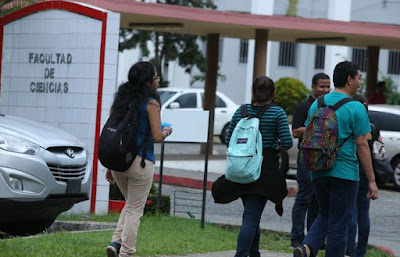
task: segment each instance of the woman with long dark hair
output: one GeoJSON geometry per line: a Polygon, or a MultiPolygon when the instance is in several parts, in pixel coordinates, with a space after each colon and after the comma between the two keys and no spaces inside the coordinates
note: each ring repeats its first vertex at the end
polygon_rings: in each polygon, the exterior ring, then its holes
{"type": "MultiPolygon", "coordinates": [[[[266,204],[267,200],[274,202],[276,212],[281,216],[283,212],[282,202],[287,194],[287,189],[285,179],[278,169],[278,161],[277,157],[278,151],[284,151],[290,148],[293,144],[290,132],[286,113],[282,108],[276,105],[271,105],[263,114],[260,118],[260,131],[262,135],[263,155],[263,159],[260,176],[258,180],[248,184],[233,183],[233,187],[236,194],[241,197],[244,207],[242,223],[238,237],[237,248],[235,257],[259,257],[260,230],[259,225],[262,213],[266,204]]],[[[274,82],[268,76],[260,76],[253,83],[251,104],[246,104],[248,116],[254,117],[266,105],[272,104],[276,93],[274,82]]],[[[235,113],[231,120],[230,125],[227,131],[226,141],[228,146],[233,131],[236,125],[242,117],[241,113],[242,105],[235,113]]]]}
{"type": "Polygon", "coordinates": [[[140,114],[137,141],[137,145],[141,145],[147,134],[147,144],[141,148],[137,156],[128,170],[124,172],[120,172],[107,170],[106,179],[112,183],[116,182],[126,201],[125,206],[120,215],[116,229],[113,234],[111,243],[107,247],[107,251],[108,257],[121,257],[132,256],[136,249],[136,240],[141,217],[142,217],[147,197],[151,188],[154,170],[155,159],[154,152],[154,143],[161,142],[172,133],[172,127],[167,127],[161,128],[160,110],[161,106],[157,91],[159,84],[159,78],[153,64],[149,62],[138,62],[130,68],[128,76],[128,81],[119,87],[114,100],[111,110],[113,114],[124,116],[128,108],[131,103],[137,103],[140,110],[140,114]],[[141,165],[142,156],[146,165],[141,165]]]}

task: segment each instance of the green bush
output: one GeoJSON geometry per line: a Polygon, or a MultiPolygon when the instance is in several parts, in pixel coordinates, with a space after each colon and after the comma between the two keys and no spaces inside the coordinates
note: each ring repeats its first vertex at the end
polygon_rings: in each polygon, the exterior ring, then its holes
{"type": "Polygon", "coordinates": [[[296,107],[300,102],[305,100],[309,91],[307,88],[300,80],[288,77],[283,77],[275,82],[276,90],[276,95],[275,102],[285,110],[288,115],[293,115],[296,107]]]}
{"type": "Polygon", "coordinates": [[[394,82],[391,76],[387,75],[388,76],[381,75],[381,80],[384,81],[385,81],[386,86],[386,90],[384,94],[386,98],[386,103],[390,105],[399,105],[400,103],[400,94],[397,90],[398,86],[394,82]]]}
{"type": "MultiPolygon", "coordinates": [[[[157,206],[158,192],[156,187],[153,183],[149,194],[147,198],[146,205],[145,204],[144,214],[153,214],[157,213],[157,206]]],[[[116,183],[114,184],[110,184],[110,188],[109,199],[112,200],[116,200],[125,201],[124,197],[120,191],[116,183]]],[[[161,201],[160,212],[158,213],[169,215],[170,213],[170,196],[166,195],[162,195],[161,197],[161,201]]]]}

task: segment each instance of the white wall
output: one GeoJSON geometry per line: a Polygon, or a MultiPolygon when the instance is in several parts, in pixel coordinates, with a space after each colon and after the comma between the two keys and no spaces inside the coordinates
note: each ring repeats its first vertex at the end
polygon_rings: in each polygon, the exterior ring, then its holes
{"type": "MultiPolygon", "coordinates": [[[[93,160],[99,79],[100,53],[102,21],[64,10],[49,9],[31,14],[13,22],[6,24],[4,28],[4,35],[2,65],[1,112],[49,124],[62,129],[74,135],[84,142],[89,152],[91,160],[93,160]],[[42,56],[47,56],[49,62],[41,61],[42,56]]],[[[115,89],[118,48],[119,14],[108,13],[105,53],[102,106],[102,117],[101,124],[105,123],[115,89]]],[[[98,192],[100,200],[95,211],[108,212],[108,183],[106,184],[102,173],[99,168],[98,192]]],[[[86,201],[75,206],[73,210],[89,212],[90,202],[86,201]]]]}

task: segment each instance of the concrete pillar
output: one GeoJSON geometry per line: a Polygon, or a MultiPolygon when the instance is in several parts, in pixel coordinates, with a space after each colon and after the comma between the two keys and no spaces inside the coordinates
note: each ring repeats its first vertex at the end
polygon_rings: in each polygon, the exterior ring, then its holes
{"type": "MultiPolygon", "coordinates": [[[[245,93],[244,91],[245,97],[245,102],[251,102],[251,89],[253,80],[254,66],[254,60],[255,40],[249,40],[248,53],[247,74],[246,78],[245,93]]],[[[270,15],[274,15],[274,4],[275,0],[251,0],[251,14],[270,15]]],[[[271,42],[267,42],[267,52],[266,63],[270,63],[271,42]]],[[[265,72],[269,77],[270,71],[269,66],[268,64],[265,72]]]]}
{"type": "MultiPolygon", "coordinates": [[[[336,46],[330,45],[326,46],[325,57],[325,67],[324,72],[330,76],[332,81],[333,71],[337,63],[348,60],[349,51],[349,47],[340,46],[336,46]]],[[[350,21],[351,13],[351,1],[347,0],[329,0],[328,5],[328,19],[332,20],[345,21],[350,21]]]]}
{"type": "MultiPolygon", "coordinates": [[[[210,137],[208,138],[210,145],[210,154],[212,154],[213,137],[214,123],[214,114],[215,100],[217,81],[218,64],[219,48],[219,38],[220,38],[219,34],[207,34],[207,43],[206,66],[206,76],[204,94],[204,110],[210,110],[211,117],[209,131],[212,133],[209,133],[210,137]]],[[[203,153],[206,151],[203,145],[201,151],[203,153]]]]}
{"type": "Polygon", "coordinates": [[[376,46],[369,46],[368,49],[368,53],[367,74],[366,96],[368,98],[373,92],[375,92],[377,83],[378,69],[379,56],[380,48],[376,46]]]}
{"type": "Polygon", "coordinates": [[[255,34],[256,39],[255,42],[254,59],[254,63],[253,80],[258,77],[266,74],[266,68],[267,50],[268,34],[268,30],[266,30],[256,29],[255,34]]]}

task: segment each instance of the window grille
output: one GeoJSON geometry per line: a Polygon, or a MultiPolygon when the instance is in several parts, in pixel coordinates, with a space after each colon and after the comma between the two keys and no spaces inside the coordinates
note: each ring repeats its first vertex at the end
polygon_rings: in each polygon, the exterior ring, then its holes
{"type": "Polygon", "coordinates": [[[400,74],[400,51],[389,51],[388,75],[389,74],[400,74]]]}
{"type": "Polygon", "coordinates": [[[247,63],[248,59],[248,46],[249,40],[245,39],[241,39],[240,42],[240,46],[239,59],[239,63],[247,63]]]}
{"type": "Polygon", "coordinates": [[[294,43],[280,42],[279,55],[279,64],[280,66],[284,66],[295,67],[296,61],[296,44],[294,43]]]}
{"type": "Polygon", "coordinates": [[[357,48],[353,48],[352,51],[352,62],[360,66],[360,71],[365,72],[366,72],[368,58],[367,53],[367,49],[357,48]]]}
{"type": "Polygon", "coordinates": [[[325,46],[323,45],[316,45],[315,50],[315,57],[314,68],[317,69],[324,69],[325,57],[325,46]]]}

